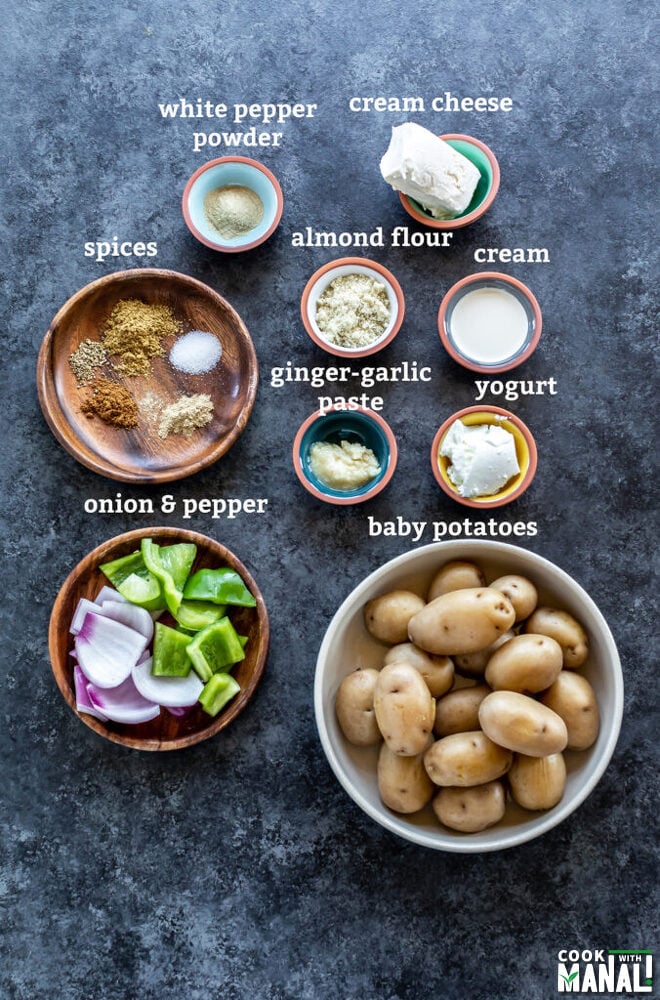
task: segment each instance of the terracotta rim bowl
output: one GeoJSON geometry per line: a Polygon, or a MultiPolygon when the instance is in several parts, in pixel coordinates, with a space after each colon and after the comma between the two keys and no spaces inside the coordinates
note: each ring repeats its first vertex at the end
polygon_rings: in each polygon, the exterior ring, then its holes
{"type": "Polygon", "coordinates": [[[253,695],[264,671],[269,643],[269,620],[264,600],[256,583],[242,562],[228,549],[216,541],[196,532],[170,527],[156,527],[130,531],[107,541],[93,550],[72,570],[59,591],[51,613],[48,638],[51,663],[56,682],[67,704],[83,723],[107,740],[140,750],[157,751],[176,750],[199,743],[215,735],[228,726],[247,706],[253,695]],[[156,719],[143,724],[129,725],[102,721],[84,713],[77,713],[73,676],[74,659],[69,655],[73,647],[73,637],[68,633],[71,620],[80,597],[93,599],[104,584],[110,584],[98,567],[101,563],[126,555],[139,548],[140,539],[150,537],[160,544],[183,542],[196,543],[198,550],[193,569],[226,565],[239,573],[257,601],[256,608],[238,608],[231,614],[238,630],[248,637],[245,659],[235,666],[232,674],[240,684],[242,691],[214,718],[208,715],[198,705],[186,718],[175,718],[164,708],[156,719]]]}
{"type": "Polygon", "coordinates": [[[333,408],[326,412],[316,411],[303,422],[294,439],[292,456],[296,475],[307,491],[319,500],[336,505],[353,505],[373,498],[384,489],[393,476],[397,463],[398,451],[395,437],[388,424],[378,413],[362,408],[347,410],[333,408]],[[379,460],[382,470],[375,478],[361,487],[348,491],[334,489],[324,484],[314,475],[309,463],[309,452],[313,443],[320,441],[330,441],[336,443],[347,436],[373,449],[379,460]]]}
{"type": "Polygon", "coordinates": [[[434,438],[431,450],[431,466],[437,482],[447,495],[463,505],[474,508],[493,508],[505,505],[520,497],[529,487],[535,475],[537,466],[537,451],[535,441],[530,430],[517,416],[502,408],[494,406],[477,405],[463,409],[452,415],[441,425],[434,438]],[[450,427],[458,419],[467,425],[496,424],[503,427],[513,435],[520,472],[514,477],[496,494],[491,497],[477,498],[466,498],[461,496],[449,478],[447,471],[450,464],[448,459],[439,455],[440,447],[450,427]]]}
{"type": "Polygon", "coordinates": [[[273,234],[281,219],[283,208],[283,197],[280,185],[274,174],[260,162],[244,156],[228,156],[212,160],[199,167],[188,180],[182,196],[182,209],[185,222],[192,235],[201,243],[214,250],[226,253],[238,253],[252,249],[262,244],[273,234]],[[211,227],[205,217],[203,209],[203,199],[208,190],[234,184],[248,187],[261,197],[264,207],[264,217],[256,229],[256,234],[251,237],[253,230],[231,240],[225,239],[211,227]]]}
{"type": "Polygon", "coordinates": [[[329,262],[315,272],[306,284],[301,300],[301,314],[303,323],[310,338],[321,348],[332,355],[349,358],[360,358],[369,356],[381,350],[392,342],[400,330],[405,315],[405,302],[400,284],[391,272],[384,266],[367,258],[353,257],[346,257],[329,262]],[[316,304],[319,297],[331,282],[340,275],[360,273],[369,275],[384,284],[388,294],[391,316],[388,326],[380,337],[364,348],[344,348],[328,342],[319,330],[315,320],[316,304]]]}
{"type": "Polygon", "coordinates": [[[542,313],[537,299],[525,284],[509,275],[498,272],[479,272],[462,279],[451,287],[442,299],[438,314],[438,331],[442,344],[452,358],[466,369],[485,374],[497,374],[516,368],[530,357],[536,349],[542,332],[542,313]],[[528,336],[520,351],[499,364],[484,364],[473,360],[460,352],[451,337],[451,311],[455,299],[472,285],[482,285],[486,287],[509,286],[518,301],[522,299],[529,325],[528,336]]]}

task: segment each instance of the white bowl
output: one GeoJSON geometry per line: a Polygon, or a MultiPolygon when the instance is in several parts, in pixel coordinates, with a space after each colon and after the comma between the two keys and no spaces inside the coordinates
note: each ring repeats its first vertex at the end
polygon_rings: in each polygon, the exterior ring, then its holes
{"type": "Polygon", "coordinates": [[[375,821],[402,838],[433,849],[465,853],[477,853],[513,847],[540,836],[567,818],[590,795],[610,761],[620,730],[623,706],[623,681],[617,649],[607,623],[590,597],[570,576],[549,561],[524,549],[494,541],[454,541],[432,544],[409,551],[380,567],[359,584],[342,604],[328,627],[318,656],[314,690],[316,721],[323,748],[335,775],[353,800],[375,821]],[[586,629],[590,640],[589,660],[580,671],[592,684],[600,708],[601,726],[597,742],[585,752],[566,751],[567,783],[561,803],[546,812],[529,812],[509,802],[503,821],[481,833],[461,834],[440,825],[430,806],[413,816],[403,816],[388,809],[379,797],[376,775],[378,747],[357,748],[348,743],[341,732],[335,714],[335,695],[343,677],[358,667],[381,667],[386,648],[371,637],[363,625],[363,607],[369,599],[395,588],[411,589],[425,597],[432,576],[443,563],[457,559],[471,560],[481,565],[489,582],[509,572],[529,576],[539,591],[539,603],[562,608],[574,615],[586,629]]]}

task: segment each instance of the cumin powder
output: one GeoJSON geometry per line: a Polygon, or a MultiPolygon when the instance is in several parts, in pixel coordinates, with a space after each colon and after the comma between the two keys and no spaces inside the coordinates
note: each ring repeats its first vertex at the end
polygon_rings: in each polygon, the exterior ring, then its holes
{"type": "Polygon", "coordinates": [[[106,423],[118,427],[128,429],[138,425],[138,409],[136,401],[131,392],[119,383],[105,378],[97,378],[90,387],[90,395],[82,402],[81,411],[89,417],[97,416],[106,423]]]}
{"type": "Polygon", "coordinates": [[[150,370],[152,358],[163,354],[162,339],[179,334],[181,328],[169,306],[158,304],[146,304],[136,299],[126,299],[118,301],[111,312],[102,334],[103,344],[108,353],[114,357],[112,364],[120,374],[128,376],[148,375],[150,370]]]}

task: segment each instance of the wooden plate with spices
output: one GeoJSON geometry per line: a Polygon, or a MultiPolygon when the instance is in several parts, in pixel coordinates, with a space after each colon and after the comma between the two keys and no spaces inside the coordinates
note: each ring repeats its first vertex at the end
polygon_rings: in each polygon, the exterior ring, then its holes
{"type": "Polygon", "coordinates": [[[257,391],[258,367],[254,346],[244,322],[224,298],[196,279],[169,270],[141,269],[113,273],[82,288],[56,314],[43,340],[37,363],[37,387],[42,411],[55,437],[74,458],[95,472],[123,482],[167,482],[186,477],[212,464],[232,446],[247,425],[257,391]],[[178,339],[191,331],[202,331],[211,337],[178,339]],[[177,368],[170,361],[170,351],[177,342],[177,368]]]}
{"type": "Polygon", "coordinates": [[[228,549],[214,540],[195,532],[174,528],[162,527],[134,530],[110,539],[91,552],[73,569],[61,588],[52,610],[48,636],[50,658],[56,682],[68,705],[86,725],[110,741],[138,749],[156,751],[179,749],[206,740],[226,727],[243,711],[252,697],[264,671],[269,643],[269,622],[264,600],[254,580],[242,562],[228,549]],[[233,625],[247,639],[244,658],[231,671],[241,690],[215,717],[208,715],[198,703],[189,714],[178,718],[162,706],[158,717],[138,724],[119,723],[98,718],[78,710],[74,680],[73,637],[68,630],[80,598],[93,599],[108,582],[99,566],[139,550],[142,539],[149,537],[160,546],[191,542],[198,547],[191,572],[206,568],[229,567],[238,573],[256,600],[256,607],[233,607],[229,612],[233,625]]]}

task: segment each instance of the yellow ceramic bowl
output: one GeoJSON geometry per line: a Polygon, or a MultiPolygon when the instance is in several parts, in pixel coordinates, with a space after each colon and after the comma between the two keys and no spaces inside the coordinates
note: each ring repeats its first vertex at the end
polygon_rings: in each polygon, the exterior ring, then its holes
{"type": "Polygon", "coordinates": [[[473,406],[455,413],[442,424],[435,436],[431,451],[431,462],[434,475],[441,488],[453,499],[464,505],[475,508],[487,508],[505,505],[521,496],[529,486],[535,474],[537,465],[537,452],[534,439],[528,428],[518,417],[506,410],[493,406],[473,406]],[[520,470],[518,474],[510,479],[498,493],[488,496],[462,497],[448,475],[450,460],[439,453],[451,425],[458,419],[468,426],[487,424],[496,424],[513,435],[517,459],[520,470]]]}

